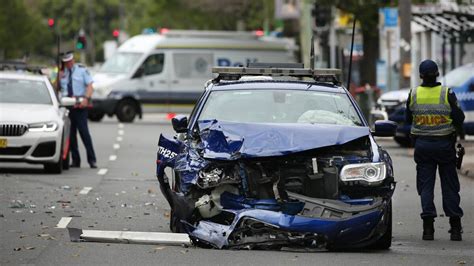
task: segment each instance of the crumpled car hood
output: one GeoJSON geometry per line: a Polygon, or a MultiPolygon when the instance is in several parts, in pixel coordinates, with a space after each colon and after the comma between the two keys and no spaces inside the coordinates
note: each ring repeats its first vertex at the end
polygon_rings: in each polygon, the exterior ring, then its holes
{"type": "Polygon", "coordinates": [[[232,160],[240,158],[266,157],[286,155],[327,146],[340,145],[359,138],[370,135],[369,128],[356,126],[299,124],[240,123],[219,121],[215,120],[204,120],[198,122],[203,152],[203,157],[209,159],[232,160]]]}

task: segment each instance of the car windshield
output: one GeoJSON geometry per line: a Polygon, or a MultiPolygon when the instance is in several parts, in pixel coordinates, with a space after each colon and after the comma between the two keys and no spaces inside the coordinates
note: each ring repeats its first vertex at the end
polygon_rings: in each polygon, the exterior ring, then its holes
{"type": "Polygon", "coordinates": [[[117,53],[105,62],[101,67],[99,72],[110,73],[114,73],[121,74],[128,73],[135,67],[142,55],[141,53],[128,53],[120,52],[118,53],[117,53]]]}
{"type": "Polygon", "coordinates": [[[52,105],[52,101],[51,96],[46,85],[44,81],[25,80],[17,79],[0,79],[0,103],[14,103],[37,104],[43,104],[52,105]]]}
{"type": "Polygon", "coordinates": [[[298,123],[321,124],[331,124],[357,126],[363,125],[352,103],[346,94],[315,91],[285,90],[244,90],[212,91],[205,104],[199,117],[199,120],[207,120],[216,119],[222,121],[250,123],[298,123]]]}
{"type": "Polygon", "coordinates": [[[470,78],[474,76],[474,64],[472,64],[468,65],[462,66],[451,71],[444,76],[441,80],[442,83],[446,86],[455,88],[460,86],[467,82],[470,78]]]}

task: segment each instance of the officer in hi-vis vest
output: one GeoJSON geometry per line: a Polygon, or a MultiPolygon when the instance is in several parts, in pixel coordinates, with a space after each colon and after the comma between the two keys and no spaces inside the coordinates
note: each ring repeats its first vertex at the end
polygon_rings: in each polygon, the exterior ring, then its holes
{"type": "Polygon", "coordinates": [[[415,149],[414,158],[416,163],[417,177],[417,191],[421,198],[423,226],[423,240],[434,240],[434,218],[438,215],[433,201],[434,197],[434,190],[437,167],[439,172],[441,182],[443,207],[445,215],[449,217],[450,227],[450,239],[456,241],[462,241],[462,235],[461,218],[464,212],[460,207],[460,186],[456,168],[456,153],[455,146],[457,129],[461,128],[465,117],[458,104],[455,94],[448,88],[444,87],[436,80],[439,75],[437,64],[431,60],[424,60],[419,67],[419,73],[423,83],[418,87],[411,90],[407,101],[406,116],[407,123],[412,124],[411,133],[415,143],[415,149]]]}

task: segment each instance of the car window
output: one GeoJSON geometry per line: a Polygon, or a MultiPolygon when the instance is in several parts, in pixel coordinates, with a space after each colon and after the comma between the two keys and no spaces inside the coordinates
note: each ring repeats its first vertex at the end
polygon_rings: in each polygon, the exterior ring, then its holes
{"type": "Polygon", "coordinates": [[[455,88],[460,86],[467,82],[470,78],[474,76],[474,65],[470,64],[472,65],[468,65],[457,68],[453,70],[448,73],[442,78],[441,82],[446,86],[455,88]]]}
{"type": "Polygon", "coordinates": [[[213,59],[212,54],[200,53],[174,53],[173,56],[174,70],[176,78],[182,78],[189,79],[207,77],[212,78],[211,70],[213,59]]]}
{"type": "Polygon", "coordinates": [[[346,94],[310,91],[282,90],[234,90],[230,91],[213,91],[209,96],[198,119],[203,120],[217,119],[225,121],[251,123],[298,123],[352,125],[361,126],[363,125],[352,103],[346,94]]]}
{"type": "Polygon", "coordinates": [[[144,61],[143,65],[144,75],[152,75],[161,73],[163,71],[164,61],[164,54],[154,54],[150,56],[144,61]]]}
{"type": "Polygon", "coordinates": [[[117,53],[105,62],[102,66],[99,72],[110,73],[115,73],[120,74],[129,73],[137,64],[142,55],[141,53],[128,53],[120,52],[118,53],[117,53]]]}
{"type": "Polygon", "coordinates": [[[0,103],[14,103],[37,104],[43,104],[52,105],[53,103],[50,94],[46,85],[44,81],[23,80],[13,79],[0,79],[0,103]]]}

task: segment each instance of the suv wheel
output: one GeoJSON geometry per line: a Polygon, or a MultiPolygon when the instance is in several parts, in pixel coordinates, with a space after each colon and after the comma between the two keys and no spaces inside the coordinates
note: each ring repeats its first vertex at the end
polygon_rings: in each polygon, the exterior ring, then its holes
{"type": "Polygon", "coordinates": [[[135,102],[131,100],[127,99],[120,101],[117,106],[116,113],[117,117],[120,122],[133,122],[134,119],[137,114],[137,107],[135,102]]]}

